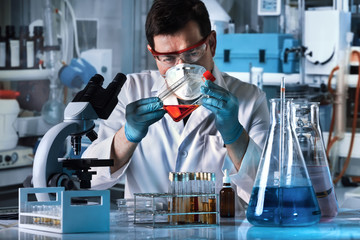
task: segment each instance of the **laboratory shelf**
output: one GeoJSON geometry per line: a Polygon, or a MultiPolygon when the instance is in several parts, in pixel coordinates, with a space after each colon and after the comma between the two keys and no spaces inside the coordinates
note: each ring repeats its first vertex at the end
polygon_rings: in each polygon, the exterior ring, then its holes
{"type": "Polygon", "coordinates": [[[0,81],[22,81],[41,80],[45,80],[49,79],[49,76],[51,72],[51,70],[47,69],[21,69],[17,70],[1,70],[0,73],[0,81]]]}

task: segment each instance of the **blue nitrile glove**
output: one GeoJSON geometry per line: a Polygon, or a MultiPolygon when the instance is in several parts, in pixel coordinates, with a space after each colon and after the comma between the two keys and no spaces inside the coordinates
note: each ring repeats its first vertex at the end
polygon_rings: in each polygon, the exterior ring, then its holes
{"type": "Polygon", "coordinates": [[[200,88],[202,93],[209,96],[208,98],[203,98],[202,101],[203,106],[205,107],[215,114],[215,123],[217,128],[221,134],[225,144],[230,144],[236,141],[243,132],[243,127],[240,123],[238,119],[239,104],[237,98],[225,89],[206,79],[205,85],[200,88]]]}
{"type": "Polygon", "coordinates": [[[158,97],[152,97],[150,98],[141,99],[131,103],[126,106],[126,115],[125,134],[126,138],[131,142],[137,143],[141,141],[146,135],[148,131],[148,127],[152,124],[161,119],[165,115],[165,110],[160,108],[163,108],[163,104],[158,97]]]}

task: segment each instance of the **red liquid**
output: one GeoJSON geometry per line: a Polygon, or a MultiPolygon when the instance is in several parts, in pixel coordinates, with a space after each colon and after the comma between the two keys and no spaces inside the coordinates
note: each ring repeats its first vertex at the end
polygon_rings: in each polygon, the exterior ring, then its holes
{"type": "Polygon", "coordinates": [[[173,119],[176,123],[177,122],[181,120],[192,112],[197,108],[200,106],[198,105],[164,105],[163,107],[173,119]]]}

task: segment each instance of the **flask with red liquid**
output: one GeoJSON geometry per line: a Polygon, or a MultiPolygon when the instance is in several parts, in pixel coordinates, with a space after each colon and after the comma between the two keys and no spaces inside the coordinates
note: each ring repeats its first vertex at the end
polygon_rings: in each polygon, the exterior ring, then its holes
{"type": "MultiPolygon", "coordinates": [[[[198,92],[195,94],[200,95],[188,104],[166,105],[165,103],[163,107],[172,118],[175,122],[181,121],[181,120],[187,116],[201,105],[201,101],[200,100],[206,96],[200,93],[200,88],[197,88],[198,92]]],[[[187,75],[186,75],[173,84],[166,90],[159,95],[159,97],[162,101],[169,96],[175,93],[180,89],[186,85],[191,85],[191,81],[195,81],[193,75],[191,78],[187,75]]],[[[201,79],[204,83],[206,80],[215,81],[215,78],[209,70],[208,70],[203,73],[201,79]]]]}

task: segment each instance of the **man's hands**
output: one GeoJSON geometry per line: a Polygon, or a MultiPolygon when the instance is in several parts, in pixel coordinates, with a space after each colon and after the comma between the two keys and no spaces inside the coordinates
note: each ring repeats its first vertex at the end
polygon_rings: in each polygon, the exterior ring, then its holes
{"type": "Polygon", "coordinates": [[[206,79],[205,86],[201,86],[201,92],[204,94],[209,96],[209,98],[202,98],[202,105],[211,111],[215,114],[215,123],[217,128],[221,134],[223,138],[225,144],[230,144],[236,141],[239,137],[243,131],[243,127],[238,120],[238,116],[239,106],[238,99],[225,89],[206,79]]]}
{"type": "Polygon", "coordinates": [[[125,131],[125,135],[128,141],[136,143],[140,142],[146,135],[148,131],[148,127],[152,124],[161,119],[165,115],[165,110],[161,109],[163,105],[158,97],[153,97],[149,98],[141,99],[131,103],[126,106],[126,118],[125,131]]]}

